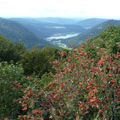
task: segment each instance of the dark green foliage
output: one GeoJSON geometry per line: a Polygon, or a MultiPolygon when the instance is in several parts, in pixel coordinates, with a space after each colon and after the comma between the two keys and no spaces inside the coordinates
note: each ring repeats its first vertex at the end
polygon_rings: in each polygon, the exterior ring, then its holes
{"type": "Polygon", "coordinates": [[[17,62],[21,60],[21,54],[23,54],[25,50],[24,46],[21,44],[14,44],[10,41],[7,40],[1,36],[0,37],[0,61],[4,61],[11,62],[9,61],[17,62]]]}
{"type": "Polygon", "coordinates": [[[40,90],[41,89],[43,89],[50,83],[54,80],[53,75],[49,73],[44,73],[46,74],[43,74],[41,78],[38,78],[37,77],[37,81],[39,79],[39,84],[36,85],[36,88],[40,90]]]}
{"type": "Polygon", "coordinates": [[[41,79],[35,76],[31,76],[25,77],[24,75],[24,71],[21,65],[17,64],[16,65],[12,64],[8,64],[7,62],[4,62],[0,63],[0,120],[5,118],[12,119],[17,119],[18,115],[23,114],[24,114],[24,111],[21,111],[22,107],[19,102],[16,102],[23,97],[23,92],[25,89],[34,88],[36,90],[40,90],[47,86],[49,83],[53,81],[53,77],[52,74],[44,74],[41,78],[41,79]]]}
{"type": "Polygon", "coordinates": [[[42,49],[38,48],[35,48],[31,50],[27,51],[23,45],[21,44],[15,44],[8,40],[2,37],[0,37],[0,62],[5,61],[11,63],[11,62],[15,63],[17,62],[22,64],[24,69],[24,73],[27,75],[35,74],[36,75],[41,76],[46,72],[54,71],[52,67],[52,60],[53,62],[56,58],[57,60],[59,56],[58,54],[58,50],[54,48],[47,47],[42,49]]]}
{"type": "MultiPolygon", "coordinates": [[[[115,26],[112,26],[108,28],[108,29],[102,33],[101,35],[90,41],[87,44],[86,50],[88,50],[90,53],[93,53],[94,52],[94,55],[95,55],[95,50],[97,52],[100,48],[105,48],[107,50],[108,54],[116,54],[117,52],[120,52],[120,27],[115,27],[115,26]],[[94,51],[93,51],[93,48],[92,49],[89,47],[90,46],[92,45],[92,46],[96,46],[96,47],[94,47],[94,51]]],[[[97,58],[97,56],[95,56],[97,58]]]]}
{"type": "Polygon", "coordinates": [[[86,48],[86,52],[88,52],[90,54],[91,58],[98,59],[97,50],[94,48],[88,48],[90,47],[86,48]]]}
{"type": "Polygon", "coordinates": [[[20,109],[17,103],[16,104],[16,100],[20,97],[21,97],[22,93],[19,89],[16,89],[15,85],[23,80],[23,70],[21,66],[10,64],[10,65],[6,63],[0,63],[0,119],[7,117],[14,118],[19,114],[19,109],[20,109]]]}
{"type": "Polygon", "coordinates": [[[31,51],[27,52],[22,55],[22,60],[21,62],[22,64],[26,75],[30,75],[33,74],[37,75],[41,77],[44,73],[49,72],[51,71],[52,67],[52,65],[50,63],[51,59],[53,59],[51,55],[50,57],[50,55],[45,53],[46,52],[42,52],[42,50],[38,48],[34,48],[36,49],[32,49],[31,51]]]}
{"type": "Polygon", "coordinates": [[[107,31],[106,31],[101,34],[101,38],[103,39],[105,46],[109,51],[112,55],[112,53],[117,54],[115,53],[120,52],[120,27],[110,26],[112,27],[109,27],[107,31]]]}
{"type": "Polygon", "coordinates": [[[56,59],[60,58],[59,57],[59,53],[58,55],[59,50],[55,48],[50,47],[46,47],[42,49],[42,51],[46,57],[47,57],[50,62],[55,60],[56,59]]]}

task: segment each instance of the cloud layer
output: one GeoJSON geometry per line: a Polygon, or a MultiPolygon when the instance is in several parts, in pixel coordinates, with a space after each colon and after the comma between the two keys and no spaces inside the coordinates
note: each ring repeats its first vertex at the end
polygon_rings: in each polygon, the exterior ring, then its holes
{"type": "Polygon", "coordinates": [[[93,17],[112,18],[118,18],[119,20],[120,16],[119,13],[120,9],[119,4],[120,6],[120,0],[0,0],[0,16],[3,17],[93,17]]]}

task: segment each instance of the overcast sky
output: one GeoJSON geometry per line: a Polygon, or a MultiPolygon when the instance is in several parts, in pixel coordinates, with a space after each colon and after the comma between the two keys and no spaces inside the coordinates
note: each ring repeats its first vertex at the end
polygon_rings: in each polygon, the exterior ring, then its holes
{"type": "Polygon", "coordinates": [[[79,17],[87,18],[91,17],[104,18],[115,18],[120,19],[120,0],[0,0],[0,17],[76,17],[81,18],[79,17]]]}

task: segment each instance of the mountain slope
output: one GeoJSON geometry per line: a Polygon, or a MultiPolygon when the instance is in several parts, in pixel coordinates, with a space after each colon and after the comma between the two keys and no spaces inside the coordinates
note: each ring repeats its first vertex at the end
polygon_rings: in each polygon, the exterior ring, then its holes
{"type": "Polygon", "coordinates": [[[88,32],[83,33],[83,36],[80,38],[84,38],[85,37],[86,38],[91,37],[95,37],[101,33],[109,27],[112,26],[119,26],[120,25],[120,21],[116,20],[109,20],[107,21],[102,23],[94,27],[87,31],[88,32]]]}
{"type": "Polygon", "coordinates": [[[86,19],[79,22],[77,24],[87,29],[89,29],[96,26],[97,25],[106,21],[108,21],[106,19],[94,18],[89,18],[91,19],[86,19]]]}
{"type": "Polygon", "coordinates": [[[44,46],[44,42],[40,41],[32,32],[27,29],[22,25],[16,22],[9,20],[1,18],[0,19],[0,35],[4,36],[8,39],[12,40],[14,42],[18,42],[16,43],[20,42],[24,43],[26,47],[30,48],[34,46],[40,46],[40,47],[44,46]]]}
{"type": "MultiPolygon", "coordinates": [[[[52,18],[40,18],[42,19],[34,18],[12,18],[9,20],[15,21],[21,24],[32,32],[39,38],[44,39],[42,40],[47,41],[50,36],[51,38],[55,36],[64,36],[74,34],[81,34],[87,30],[85,29],[79,25],[78,25],[73,22],[75,22],[74,19],[72,23],[72,21],[68,19],[52,18]]],[[[67,47],[67,46],[69,39],[65,38],[66,39],[53,39],[49,42],[53,45],[61,47],[62,46],[67,47]]],[[[77,22],[77,19],[76,20],[77,22]]]]}
{"type": "Polygon", "coordinates": [[[27,22],[40,23],[40,22],[43,23],[48,23],[59,24],[63,25],[61,24],[65,25],[74,24],[81,20],[82,19],[76,19],[72,18],[74,19],[70,18],[65,18],[51,17],[46,17],[44,18],[11,18],[11,20],[15,20],[21,22],[27,22]]]}
{"type": "Polygon", "coordinates": [[[109,54],[118,54],[116,53],[120,52],[120,25],[119,27],[117,26],[111,26],[108,28],[98,36],[95,38],[91,40],[87,43],[88,45],[86,46],[93,46],[93,44],[96,48],[96,50],[102,48],[106,49],[109,54]]]}
{"type": "Polygon", "coordinates": [[[74,33],[78,32],[76,33],[81,33],[85,31],[86,30],[82,27],[78,25],[74,24],[74,20],[70,19],[50,18],[40,18],[42,19],[34,18],[35,19],[29,18],[12,18],[11,20],[18,22],[31,31],[38,37],[42,37],[44,39],[46,37],[52,36],[52,35],[60,33],[70,33],[74,32],[74,33]]]}
{"type": "Polygon", "coordinates": [[[120,26],[120,21],[118,20],[109,20],[107,21],[102,23],[84,32],[80,35],[79,36],[72,38],[74,39],[69,40],[71,43],[71,41],[77,43],[77,45],[81,43],[82,42],[83,42],[88,39],[93,38],[99,35],[109,27],[112,26],[120,26]]]}

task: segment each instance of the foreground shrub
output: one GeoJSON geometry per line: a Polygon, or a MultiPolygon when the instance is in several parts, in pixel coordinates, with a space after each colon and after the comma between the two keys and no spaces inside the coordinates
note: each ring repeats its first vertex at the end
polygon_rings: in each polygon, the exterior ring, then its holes
{"type": "Polygon", "coordinates": [[[28,75],[34,75],[32,74],[39,76],[40,78],[43,74],[48,73],[52,71],[53,71],[52,65],[51,63],[54,59],[55,55],[54,51],[52,49],[48,51],[49,50],[45,49],[42,50],[38,48],[34,48],[36,49],[32,49],[31,51],[27,52],[24,54],[23,55],[21,62],[23,66],[25,74],[28,75]],[[53,55],[51,54],[54,53],[53,55]]]}
{"type": "MultiPolygon", "coordinates": [[[[31,108],[31,104],[27,104],[27,109],[22,109],[27,111],[24,115],[20,115],[19,118],[21,120],[27,119],[50,120],[120,120],[120,58],[119,43],[120,29],[114,27],[106,31],[99,37],[94,40],[89,41],[85,44],[80,46],[80,48],[74,50],[69,52],[69,56],[65,51],[60,52],[61,58],[59,61],[57,60],[53,62],[56,73],[54,76],[54,80],[49,83],[41,89],[37,91],[34,89],[27,90],[32,94],[29,98],[29,103],[34,103],[31,108]]],[[[24,97],[20,100],[26,102],[26,95],[28,95],[28,92],[25,92],[24,97]]],[[[47,79],[44,76],[43,79],[47,79]]]]}
{"type": "Polygon", "coordinates": [[[43,92],[48,96],[44,98],[49,102],[51,116],[56,120],[57,119],[67,119],[74,120],[72,119],[79,118],[86,119],[86,116],[88,120],[99,119],[112,119],[119,120],[120,116],[120,107],[119,109],[120,101],[120,93],[119,95],[120,87],[120,64],[119,60],[120,58],[120,54],[118,54],[114,56],[108,56],[107,54],[103,56],[97,61],[93,59],[86,53],[81,49],[79,49],[72,54],[71,54],[67,61],[62,64],[63,68],[64,69],[59,69],[59,67],[58,66],[59,71],[56,75],[55,77],[55,81],[49,86],[48,87],[47,91],[43,92]]]}
{"type": "Polygon", "coordinates": [[[23,45],[21,44],[15,44],[8,40],[3,37],[0,36],[0,62],[3,61],[7,61],[8,62],[13,61],[15,63],[21,60],[22,59],[21,56],[25,51],[25,49],[23,45]]]}
{"type": "Polygon", "coordinates": [[[22,85],[23,79],[23,68],[21,66],[17,65],[16,66],[12,64],[8,65],[10,64],[4,63],[0,63],[0,119],[3,119],[4,117],[13,118],[17,117],[18,113],[19,115],[20,110],[19,106],[16,102],[16,100],[22,96],[22,91],[20,90],[22,86],[21,83],[22,85]]]}
{"type": "MultiPolygon", "coordinates": [[[[103,54],[99,54],[99,58],[95,59],[91,58],[90,54],[86,52],[85,47],[86,46],[81,46],[81,48],[77,49],[70,53],[70,54],[63,62],[55,61],[54,64],[55,68],[57,72],[55,76],[54,77],[54,81],[50,83],[41,90],[36,93],[32,94],[32,97],[29,98],[30,103],[34,103],[31,109],[30,104],[28,106],[27,112],[28,113],[23,116],[19,116],[21,120],[25,118],[28,119],[39,119],[66,120],[72,120],[76,119],[89,120],[97,119],[104,120],[108,120],[112,119],[119,120],[120,116],[120,107],[119,109],[120,103],[120,60],[119,62],[120,56],[120,52],[115,55],[109,56],[106,51],[105,49],[102,49],[103,54]]],[[[61,54],[63,58],[64,57],[62,52],[61,54]]],[[[34,89],[30,90],[34,92],[34,89]]],[[[99,53],[102,50],[100,49],[99,53]]],[[[26,92],[25,97],[27,94],[26,92]]]]}

